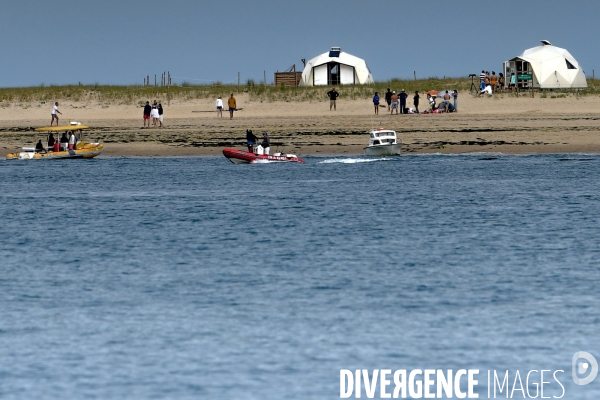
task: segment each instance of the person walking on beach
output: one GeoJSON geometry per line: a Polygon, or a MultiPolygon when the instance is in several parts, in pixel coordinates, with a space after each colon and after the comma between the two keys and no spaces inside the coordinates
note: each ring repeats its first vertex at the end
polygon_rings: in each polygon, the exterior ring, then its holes
{"type": "Polygon", "coordinates": [[[390,90],[390,88],[387,88],[387,90],[385,94],[385,100],[387,104],[387,110],[390,111],[390,109],[392,93],[390,90]]]}
{"type": "Polygon", "coordinates": [[[228,104],[230,116],[230,120],[233,119],[233,114],[234,112],[237,108],[236,100],[234,97],[233,93],[231,93],[231,95],[229,99],[228,100],[228,104]]]}
{"type": "Polygon", "coordinates": [[[144,124],[142,128],[150,128],[150,117],[152,108],[150,105],[149,101],[147,101],[144,107],[143,114],[143,122],[144,124]]]}
{"type": "Polygon", "coordinates": [[[418,113],[419,113],[419,108],[418,110],[420,96],[418,91],[415,91],[415,94],[413,98],[413,103],[415,107],[415,112],[418,113]]]}
{"type": "Polygon", "coordinates": [[[407,113],[406,102],[408,96],[404,89],[402,89],[400,95],[399,94],[400,104],[400,113],[403,114],[407,113]]]}
{"type": "Polygon", "coordinates": [[[158,110],[159,118],[159,127],[161,127],[161,129],[164,125],[163,124],[163,115],[164,111],[161,103],[158,103],[157,110],[158,110]]]}
{"type": "Polygon", "coordinates": [[[59,103],[55,101],[55,105],[53,107],[51,114],[52,117],[51,124],[52,127],[54,120],[56,120],[56,126],[58,126],[59,120],[57,113],[62,115],[62,114],[58,109],[59,103]]]}
{"type": "Polygon", "coordinates": [[[218,96],[217,100],[216,101],[217,118],[222,118],[223,101],[222,102],[221,96],[218,96]]]}
{"type": "Polygon", "coordinates": [[[378,95],[378,92],[375,92],[375,94],[373,98],[374,108],[375,115],[378,115],[378,112],[380,103],[380,99],[378,95]]]}
{"type": "Polygon", "coordinates": [[[515,72],[511,73],[509,88],[511,91],[514,90],[514,89],[516,85],[516,77],[514,73],[515,72]]]}
{"type": "Polygon", "coordinates": [[[329,96],[330,102],[330,112],[332,108],[332,106],[335,112],[336,110],[336,100],[339,96],[339,94],[334,87],[328,92],[327,93],[328,98],[329,96]]]}
{"type": "Polygon", "coordinates": [[[505,84],[505,79],[503,73],[499,73],[498,84],[500,92],[503,93],[504,88],[505,84]]]}

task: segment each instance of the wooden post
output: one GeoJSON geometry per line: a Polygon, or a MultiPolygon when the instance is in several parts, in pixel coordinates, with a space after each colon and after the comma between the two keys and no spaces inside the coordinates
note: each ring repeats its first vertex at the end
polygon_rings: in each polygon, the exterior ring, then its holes
{"type": "Polygon", "coordinates": [[[170,89],[171,79],[170,72],[168,72],[168,76],[167,93],[167,98],[168,106],[170,106],[170,89]]]}
{"type": "Polygon", "coordinates": [[[238,80],[237,89],[239,93],[240,88],[239,90],[240,84],[240,72],[238,72],[238,80]]]}
{"type": "Polygon", "coordinates": [[[264,85],[266,88],[266,70],[264,70],[264,85]]]}
{"type": "Polygon", "coordinates": [[[417,80],[416,75],[416,71],[414,71],[414,80],[416,81],[417,80]]]}
{"type": "Polygon", "coordinates": [[[536,97],[534,95],[534,83],[533,76],[533,72],[532,70],[529,72],[527,72],[531,74],[531,96],[532,98],[536,97]]]}

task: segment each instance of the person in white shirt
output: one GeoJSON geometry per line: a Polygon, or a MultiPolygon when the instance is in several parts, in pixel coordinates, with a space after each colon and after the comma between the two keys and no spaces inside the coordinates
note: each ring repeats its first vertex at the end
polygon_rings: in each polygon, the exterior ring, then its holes
{"type": "Polygon", "coordinates": [[[75,146],[75,136],[72,131],[71,133],[70,131],[69,135],[68,148],[70,150],[74,150],[75,146]]]}
{"type": "Polygon", "coordinates": [[[220,95],[216,101],[217,117],[218,117],[222,118],[222,115],[223,103],[220,95]]]}
{"type": "Polygon", "coordinates": [[[56,126],[58,126],[59,119],[57,115],[57,113],[62,115],[62,114],[58,109],[59,102],[55,102],[55,104],[51,113],[52,118],[51,122],[51,126],[52,126],[55,119],[56,119],[57,123],[56,126]]]}
{"type": "Polygon", "coordinates": [[[156,106],[152,106],[151,115],[151,116],[153,119],[153,123],[154,127],[156,127],[158,123],[160,115],[159,114],[158,109],[156,106]]]}

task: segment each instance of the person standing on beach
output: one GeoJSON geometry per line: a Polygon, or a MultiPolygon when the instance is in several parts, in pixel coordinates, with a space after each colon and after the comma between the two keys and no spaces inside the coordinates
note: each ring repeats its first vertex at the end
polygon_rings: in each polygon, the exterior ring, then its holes
{"type": "Polygon", "coordinates": [[[143,111],[143,120],[144,124],[142,128],[150,128],[150,117],[152,108],[151,107],[149,101],[147,101],[143,111]]]}
{"type": "Polygon", "coordinates": [[[391,106],[390,115],[393,115],[394,111],[395,110],[396,110],[396,114],[398,114],[398,96],[395,91],[392,92],[391,101],[391,106]]]}
{"type": "Polygon", "coordinates": [[[455,90],[453,92],[453,99],[454,111],[456,112],[458,111],[457,107],[458,103],[458,92],[459,91],[455,90]]]}
{"type": "Polygon", "coordinates": [[[222,96],[218,96],[218,100],[217,98],[216,103],[217,116],[218,118],[222,118],[222,114],[223,104],[221,97],[222,96]]]}
{"type": "Polygon", "coordinates": [[[420,99],[419,92],[417,91],[415,91],[415,94],[413,98],[413,105],[414,103],[416,113],[419,113],[419,108],[418,110],[419,102],[419,97],[420,99]]]}
{"type": "Polygon", "coordinates": [[[157,125],[159,117],[157,106],[152,106],[151,110],[151,114],[153,122],[153,127],[157,127],[157,125]]]}
{"type": "Polygon", "coordinates": [[[509,88],[511,91],[515,89],[516,83],[516,77],[514,73],[515,72],[511,73],[509,88]]]}
{"type": "Polygon", "coordinates": [[[492,92],[494,92],[495,93],[497,89],[497,84],[498,80],[495,71],[492,71],[492,74],[490,80],[492,88],[492,92]]]}
{"type": "Polygon", "coordinates": [[[406,105],[406,101],[408,96],[404,89],[402,89],[400,95],[399,94],[400,104],[400,113],[403,114],[407,113],[406,105]]]}
{"type": "Polygon", "coordinates": [[[233,93],[231,93],[231,95],[229,99],[228,100],[228,104],[230,116],[230,120],[233,119],[233,114],[234,112],[237,108],[236,100],[234,97],[233,93]]]}
{"type": "Polygon", "coordinates": [[[481,71],[483,72],[479,75],[480,83],[480,91],[484,89],[485,89],[485,83],[484,83],[486,76],[486,74],[484,70],[481,71]]]}
{"type": "Polygon", "coordinates": [[[334,87],[333,89],[326,93],[330,100],[330,112],[332,108],[332,106],[335,112],[336,110],[336,100],[339,96],[339,94],[334,87]]]}
{"type": "Polygon", "coordinates": [[[375,114],[378,115],[378,112],[380,103],[380,99],[378,95],[378,92],[375,92],[375,94],[373,98],[374,108],[375,114]]]}
{"type": "Polygon", "coordinates": [[[158,103],[157,109],[158,111],[159,117],[159,121],[160,127],[164,127],[163,122],[163,113],[164,111],[161,103],[158,103]]]}
{"type": "Polygon", "coordinates": [[[390,88],[387,88],[387,90],[385,94],[385,100],[387,104],[387,108],[389,112],[390,110],[390,109],[392,93],[390,90],[390,88]]]}
{"type": "Polygon", "coordinates": [[[57,113],[62,115],[62,114],[58,109],[59,103],[55,101],[55,105],[53,107],[51,114],[52,118],[51,122],[51,126],[53,125],[53,121],[56,120],[56,126],[58,126],[59,120],[57,113]]]}
{"type": "Polygon", "coordinates": [[[449,106],[450,102],[449,102],[451,97],[448,91],[446,90],[443,98],[444,100],[444,106],[445,110],[443,110],[447,113],[449,110],[449,106]]]}

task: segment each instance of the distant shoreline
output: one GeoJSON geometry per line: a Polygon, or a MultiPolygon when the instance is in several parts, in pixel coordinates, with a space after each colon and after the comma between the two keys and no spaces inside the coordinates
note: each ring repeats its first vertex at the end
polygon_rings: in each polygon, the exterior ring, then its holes
{"type": "MultiPolygon", "coordinates": [[[[283,101],[265,102],[252,100],[248,94],[237,95],[238,106],[244,110],[235,112],[231,121],[225,111],[222,118],[216,118],[214,99],[172,101],[170,106],[165,106],[165,128],[142,129],[142,110],[138,106],[126,105],[115,102],[62,102],[59,108],[62,112],[61,125],[75,120],[91,127],[85,137],[89,141],[102,140],[106,145],[103,156],[219,156],[223,147],[245,148],[245,129],[251,129],[256,133],[269,131],[272,142],[272,151],[280,150],[301,155],[360,155],[368,141],[368,130],[379,127],[394,129],[403,140],[405,153],[447,153],[498,152],[507,154],[566,153],[600,153],[600,96],[577,97],[573,95],[557,98],[530,98],[499,94],[489,98],[473,97],[466,93],[459,94],[458,112],[449,114],[411,115],[388,115],[386,107],[380,107],[380,115],[374,115],[371,99],[338,100],[337,111],[329,111],[329,104],[324,94],[318,100],[299,103],[283,101]]],[[[29,128],[50,125],[50,107],[40,105],[12,103],[0,110],[0,157],[25,145],[32,145],[44,137],[29,128]]],[[[421,96],[421,110],[426,101],[421,96]]]]}

